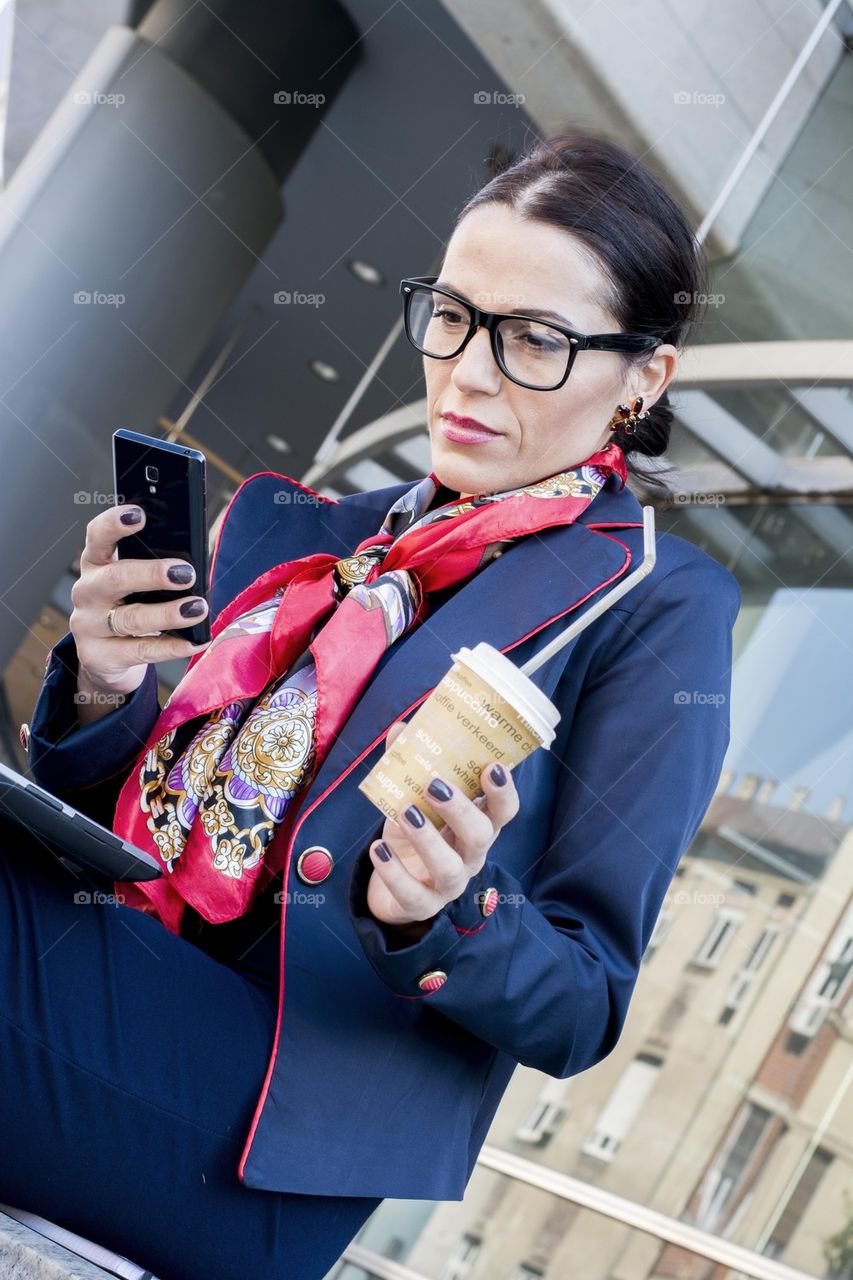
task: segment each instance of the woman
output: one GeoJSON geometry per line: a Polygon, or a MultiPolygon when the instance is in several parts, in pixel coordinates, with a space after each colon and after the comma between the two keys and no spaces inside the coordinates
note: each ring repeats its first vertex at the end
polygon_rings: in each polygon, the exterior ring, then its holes
{"type": "Polygon", "coordinates": [[[383,1197],[461,1199],[497,1105],[519,1061],[562,1079],[599,1063],[617,1043],[647,941],[674,871],[711,801],[728,743],[731,633],[741,597],[732,575],[703,551],[674,535],[660,536],[655,571],[539,670],[535,679],[562,712],[556,741],[513,771],[483,769],[477,802],[440,778],[430,797],[447,815],[440,832],[415,811],[385,823],[357,785],[450,665],[452,651],[485,639],[523,665],[642,556],[642,508],[625,483],[625,456],[663,453],[672,416],[666,399],[703,279],[692,232],[672,197],[627,152],[589,135],[565,135],[539,144],[475,195],[458,215],[438,280],[403,282],[408,337],[423,354],[433,471],[421,481],[330,501],[272,472],[250,477],[233,498],[219,533],[209,583],[214,640],[203,652],[161,631],[188,624],[175,605],[121,605],[129,592],[168,584],[169,563],[113,562],[135,513],[119,507],[90,521],[69,633],[54,647],[32,724],[29,759],[38,782],[156,852],[170,870],[153,889],[125,884],[121,905],[73,904],[74,881],[35,850],[10,847],[1,872],[3,924],[21,939],[3,971],[0,1199],[33,1210],[129,1255],[164,1279],[240,1275],[320,1278],[383,1197]],[[291,747],[291,789],[265,784],[245,766],[267,729],[291,747]],[[156,661],[192,654],[186,677],[161,712],[156,703],[156,661]],[[256,820],[250,838],[232,822],[241,802],[256,820]]]}

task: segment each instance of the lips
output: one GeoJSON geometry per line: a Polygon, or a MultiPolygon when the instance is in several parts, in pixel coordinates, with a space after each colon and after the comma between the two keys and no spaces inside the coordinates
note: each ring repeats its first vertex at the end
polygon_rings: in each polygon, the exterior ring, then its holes
{"type": "Polygon", "coordinates": [[[451,412],[446,412],[441,415],[443,419],[457,426],[465,428],[482,433],[487,433],[491,435],[498,435],[499,433],[476,420],[471,418],[455,414],[451,412]]]}

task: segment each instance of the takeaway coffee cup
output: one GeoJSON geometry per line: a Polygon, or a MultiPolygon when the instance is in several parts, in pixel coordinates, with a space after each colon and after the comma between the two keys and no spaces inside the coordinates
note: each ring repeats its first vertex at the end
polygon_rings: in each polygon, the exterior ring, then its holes
{"type": "Polygon", "coordinates": [[[451,655],[455,662],[367,776],[359,784],[359,788],[386,816],[396,819],[409,804],[415,802],[432,824],[440,829],[446,820],[432,805],[426,789],[432,777],[441,776],[473,800],[481,792],[480,773],[485,765],[498,761],[509,770],[539,747],[551,747],[561,714],[535,684],[505,655],[484,641],[471,649],[464,647],[451,655]]]}

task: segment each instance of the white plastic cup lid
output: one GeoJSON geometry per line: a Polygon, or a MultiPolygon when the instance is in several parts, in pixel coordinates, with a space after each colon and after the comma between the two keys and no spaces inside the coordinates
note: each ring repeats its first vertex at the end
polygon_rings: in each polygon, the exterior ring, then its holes
{"type": "Polygon", "coordinates": [[[451,654],[453,660],[462,662],[489,684],[507,702],[515,709],[537,735],[545,749],[549,748],[555,737],[556,726],[560,719],[560,713],[550,700],[507,656],[486,642],[480,642],[472,650],[463,645],[458,652],[451,654]]]}

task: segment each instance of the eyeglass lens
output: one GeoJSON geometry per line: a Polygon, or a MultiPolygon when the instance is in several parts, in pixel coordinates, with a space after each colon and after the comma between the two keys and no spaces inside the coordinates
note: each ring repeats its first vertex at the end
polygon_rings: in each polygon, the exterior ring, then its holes
{"type": "MultiPolygon", "coordinates": [[[[546,388],[561,382],[571,355],[572,345],[566,337],[545,323],[524,319],[509,318],[499,322],[496,336],[499,349],[510,376],[533,386],[546,388]]],[[[410,302],[409,325],[413,342],[425,354],[440,358],[453,356],[460,348],[468,332],[472,318],[469,307],[423,286],[413,290],[410,302]]]]}

